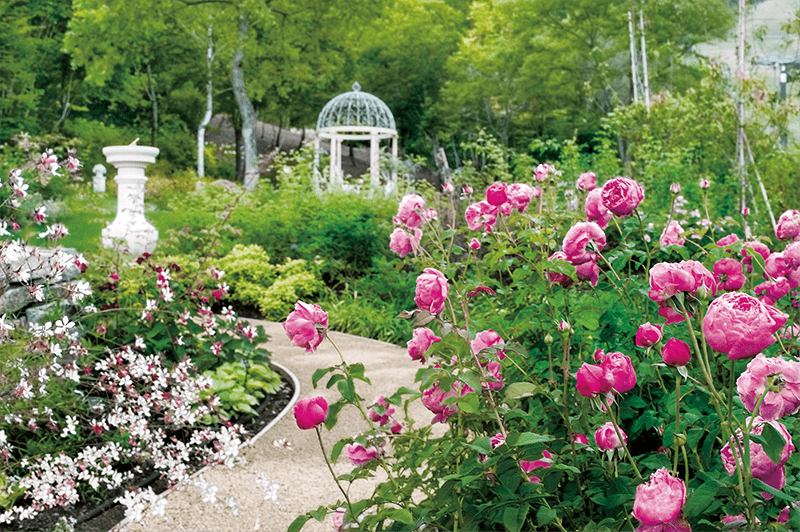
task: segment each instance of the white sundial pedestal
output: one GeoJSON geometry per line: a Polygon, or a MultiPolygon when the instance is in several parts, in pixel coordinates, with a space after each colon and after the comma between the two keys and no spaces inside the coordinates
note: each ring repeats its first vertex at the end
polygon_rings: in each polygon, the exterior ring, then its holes
{"type": "Polygon", "coordinates": [[[157,147],[130,145],[128,146],[107,146],[102,150],[108,162],[116,167],[118,172],[115,180],[118,186],[118,200],[116,217],[112,223],[102,230],[102,246],[109,248],[118,247],[120,239],[127,243],[121,247],[129,253],[136,255],[154,250],[158,239],[158,230],[146,220],[144,213],[144,199],[146,178],[144,170],[147,165],[154,163],[159,152],[157,147]]]}

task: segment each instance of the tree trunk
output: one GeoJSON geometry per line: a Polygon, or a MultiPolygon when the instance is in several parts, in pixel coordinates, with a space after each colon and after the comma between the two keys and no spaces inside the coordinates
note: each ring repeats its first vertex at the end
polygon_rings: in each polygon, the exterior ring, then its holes
{"type": "Polygon", "coordinates": [[[212,27],[210,24],[208,28],[207,53],[207,90],[206,111],[198,127],[197,146],[198,151],[197,156],[197,173],[200,178],[205,177],[204,164],[205,131],[212,117],[213,105],[212,65],[213,61],[213,50],[212,27]]]}
{"type": "Polygon", "coordinates": [[[244,49],[244,43],[247,31],[247,22],[243,16],[240,20],[239,29],[240,44],[234,56],[231,73],[234,93],[241,115],[242,125],[242,140],[244,151],[244,172],[243,185],[246,190],[253,190],[257,184],[258,176],[255,130],[257,116],[253,105],[246,92],[243,69],[244,49]]]}

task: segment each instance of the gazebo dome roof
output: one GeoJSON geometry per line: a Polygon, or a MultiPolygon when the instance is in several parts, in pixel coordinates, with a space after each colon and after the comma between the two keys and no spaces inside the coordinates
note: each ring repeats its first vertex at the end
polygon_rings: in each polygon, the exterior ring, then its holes
{"type": "Polygon", "coordinates": [[[394,118],[388,106],[379,98],[371,94],[362,91],[357,81],[352,87],[352,91],[340,94],[329,101],[323,108],[318,117],[316,129],[320,130],[333,127],[348,126],[364,126],[396,130],[394,118]]]}

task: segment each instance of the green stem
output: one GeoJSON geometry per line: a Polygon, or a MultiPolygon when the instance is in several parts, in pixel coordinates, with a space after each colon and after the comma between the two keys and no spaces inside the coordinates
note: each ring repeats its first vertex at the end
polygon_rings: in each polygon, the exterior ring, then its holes
{"type": "Polygon", "coordinates": [[[638,479],[642,482],[644,480],[631,454],[625,441],[622,436],[616,417],[613,411],[613,405],[608,405],[607,409],[611,418],[612,423],[619,441],[623,447],[624,451],[636,474],[638,479]]]}
{"type": "Polygon", "coordinates": [[[333,470],[324,447],[319,429],[319,427],[315,427],[315,429],[324,460],[338,488],[344,497],[348,507],[351,518],[355,521],[359,517],[354,514],[351,502],[347,494],[341,485],[336,475],[333,470]]]}

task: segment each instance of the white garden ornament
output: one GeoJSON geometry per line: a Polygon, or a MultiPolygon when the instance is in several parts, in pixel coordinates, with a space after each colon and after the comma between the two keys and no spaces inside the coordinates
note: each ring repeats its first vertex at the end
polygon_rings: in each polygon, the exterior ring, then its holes
{"type": "MultiPolygon", "coordinates": [[[[344,186],[342,167],[342,141],[347,140],[370,141],[370,182],[373,187],[381,186],[379,159],[380,140],[391,139],[391,147],[392,169],[396,163],[398,152],[397,132],[393,115],[386,104],[376,96],[362,91],[360,86],[357,82],[352,85],[353,90],[339,95],[330,100],[323,108],[318,117],[316,128],[317,132],[315,143],[315,186],[319,186],[319,158],[321,139],[330,140],[330,183],[344,186]]],[[[390,189],[396,186],[396,174],[393,168],[387,188],[390,189]]]]}
{"type": "Polygon", "coordinates": [[[136,145],[134,140],[132,145],[103,147],[103,152],[108,162],[117,168],[118,201],[116,217],[112,223],[102,230],[102,245],[109,248],[118,246],[120,241],[125,241],[121,248],[134,255],[154,251],[158,238],[158,230],[146,220],[144,213],[144,199],[146,178],[144,170],[146,166],[155,162],[160,149],[153,147],[136,145]]]}

